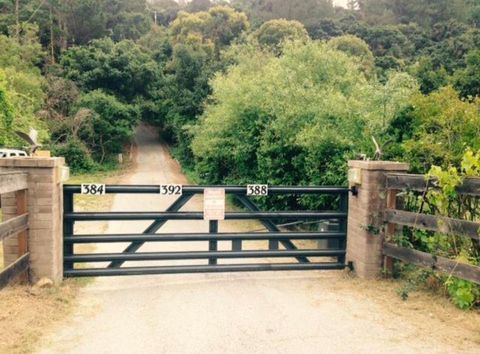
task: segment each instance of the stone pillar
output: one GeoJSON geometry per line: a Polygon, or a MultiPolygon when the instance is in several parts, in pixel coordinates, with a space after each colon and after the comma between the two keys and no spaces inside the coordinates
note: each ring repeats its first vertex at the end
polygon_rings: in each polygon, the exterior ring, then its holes
{"type": "Polygon", "coordinates": [[[348,229],[347,234],[347,261],[353,263],[354,272],[361,278],[373,278],[381,274],[383,257],[382,252],[385,231],[384,212],[387,207],[386,174],[408,172],[409,164],[404,163],[380,161],[349,161],[349,182],[351,186],[356,186],[359,195],[350,194],[349,201],[348,229]]]}
{"type": "MultiPolygon", "coordinates": [[[[0,160],[0,171],[4,172],[11,170],[28,172],[28,203],[29,223],[28,244],[30,255],[30,275],[33,282],[45,276],[58,284],[63,277],[63,207],[62,177],[64,173],[64,158],[7,158],[0,160]]],[[[17,239],[15,237],[4,240],[4,261],[6,265],[17,259],[17,239]]],[[[15,198],[11,195],[2,195],[2,212],[4,220],[15,216],[16,212],[15,198]]]]}

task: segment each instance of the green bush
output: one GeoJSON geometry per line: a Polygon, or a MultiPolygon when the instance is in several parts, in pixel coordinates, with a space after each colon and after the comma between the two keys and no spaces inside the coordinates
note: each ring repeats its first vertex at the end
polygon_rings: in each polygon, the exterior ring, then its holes
{"type": "Polygon", "coordinates": [[[86,146],[90,149],[95,160],[101,163],[112,155],[121,153],[125,144],[129,143],[134,133],[134,130],[140,118],[138,109],[134,106],[122,103],[113,96],[107,94],[98,89],[87,94],[80,99],[79,105],[80,107],[89,109],[95,112],[90,124],[82,128],[79,134],[80,139],[85,142],[86,146]]]}
{"type": "Polygon", "coordinates": [[[89,172],[96,166],[92,158],[88,149],[82,141],[78,140],[72,139],[65,143],[61,145],[57,145],[53,147],[52,152],[54,156],[60,156],[65,157],[66,163],[71,169],[73,173],[89,172]]]}
{"type": "Polygon", "coordinates": [[[304,42],[308,40],[309,36],[303,24],[297,21],[291,21],[283,19],[273,19],[262,24],[258,30],[254,34],[254,36],[260,45],[260,46],[270,48],[279,53],[283,44],[287,41],[299,40],[304,42]]]}
{"type": "Polygon", "coordinates": [[[410,163],[412,171],[426,174],[432,165],[444,167],[454,166],[459,168],[466,146],[476,150],[480,149],[480,108],[478,100],[470,101],[460,99],[457,91],[451,87],[445,87],[426,96],[417,94],[411,101],[412,107],[403,117],[399,116],[405,124],[402,129],[407,134],[406,139],[402,142],[403,150],[401,156],[390,156],[394,158],[401,159],[410,163]]]}
{"type": "MultiPolygon", "coordinates": [[[[464,179],[473,177],[478,178],[480,174],[480,150],[476,152],[468,149],[463,155],[459,168],[454,167],[444,168],[433,166],[428,173],[428,177],[437,180],[438,189],[431,189],[423,195],[419,196],[408,193],[405,205],[407,209],[417,211],[421,208],[423,212],[462,220],[476,221],[480,216],[478,208],[479,199],[473,196],[457,194],[457,187],[463,184],[464,179]]],[[[438,256],[448,258],[463,264],[480,265],[480,245],[476,240],[466,237],[443,233],[416,229],[410,229],[404,228],[403,232],[394,239],[399,246],[412,248],[438,256]]],[[[432,270],[420,270],[411,266],[401,266],[401,275],[407,279],[412,289],[418,286],[426,286],[425,275],[435,277],[439,286],[444,288],[446,293],[454,304],[462,309],[468,309],[480,303],[480,286],[472,282],[454,277],[448,274],[434,274],[432,270]]]]}
{"type": "Polygon", "coordinates": [[[207,183],[266,183],[278,185],[346,184],[346,160],[358,153],[372,153],[371,135],[375,135],[380,141],[394,116],[407,106],[410,98],[417,90],[414,80],[406,74],[392,74],[386,85],[366,79],[358,60],[323,43],[311,42],[304,44],[300,42],[290,42],[283,49],[283,55],[279,57],[259,51],[247,56],[237,65],[232,67],[224,74],[220,74],[212,81],[213,93],[197,126],[190,130],[193,135],[192,146],[198,174],[207,183]]]}

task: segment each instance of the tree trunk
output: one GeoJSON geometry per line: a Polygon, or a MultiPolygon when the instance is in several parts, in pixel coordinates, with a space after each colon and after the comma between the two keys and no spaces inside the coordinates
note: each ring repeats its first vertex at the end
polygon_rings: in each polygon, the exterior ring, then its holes
{"type": "Polygon", "coordinates": [[[15,3],[15,10],[16,28],[16,37],[17,41],[20,41],[20,26],[19,11],[20,3],[19,5],[20,0],[16,0],[15,3]]]}
{"type": "Polygon", "coordinates": [[[53,14],[51,6],[50,8],[50,39],[51,63],[52,65],[55,64],[55,46],[54,42],[53,19],[53,14]]]}

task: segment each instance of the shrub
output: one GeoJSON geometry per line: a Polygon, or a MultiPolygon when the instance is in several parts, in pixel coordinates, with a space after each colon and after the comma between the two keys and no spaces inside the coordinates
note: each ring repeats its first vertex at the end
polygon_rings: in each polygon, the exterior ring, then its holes
{"type": "Polygon", "coordinates": [[[279,185],[344,184],[346,180],[346,160],[358,152],[372,152],[371,134],[375,134],[380,139],[396,113],[404,109],[416,87],[414,80],[406,74],[392,75],[386,86],[367,79],[355,59],[325,44],[312,42],[306,44],[291,42],[284,47],[282,56],[258,52],[245,58],[236,66],[231,67],[225,74],[219,75],[212,81],[213,91],[199,124],[191,130],[193,137],[192,149],[196,159],[198,175],[207,183],[243,183],[261,182],[279,185]]]}
{"type": "Polygon", "coordinates": [[[53,146],[52,152],[54,156],[61,156],[65,157],[66,163],[71,169],[74,173],[91,171],[94,168],[95,164],[92,158],[88,149],[83,142],[77,139],[71,139],[64,144],[53,146]]]}
{"type": "Polygon", "coordinates": [[[82,97],[79,103],[80,107],[89,109],[95,112],[90,125],[82,129],[79,133],[80,139],[84,141],[89,149],[91,150],[96,161],[102,162],[112,154],[121,153],[124,145],[129,142],[134,133],[134,129],[139,120],[139,110],[134,106],[125,104],[120,102],[113,96],[107,94],[99,90],[95,90],[82,97]]]}

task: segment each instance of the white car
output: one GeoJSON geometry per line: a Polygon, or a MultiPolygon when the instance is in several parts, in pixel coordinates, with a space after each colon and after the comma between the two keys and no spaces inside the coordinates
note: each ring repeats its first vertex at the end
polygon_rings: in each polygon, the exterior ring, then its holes
{"type": "Polygon", "coordinates": [[[25,151],[12,149],[0,149],[0,158],[19,157],[27,157],[29,156],[25,151]]]}

